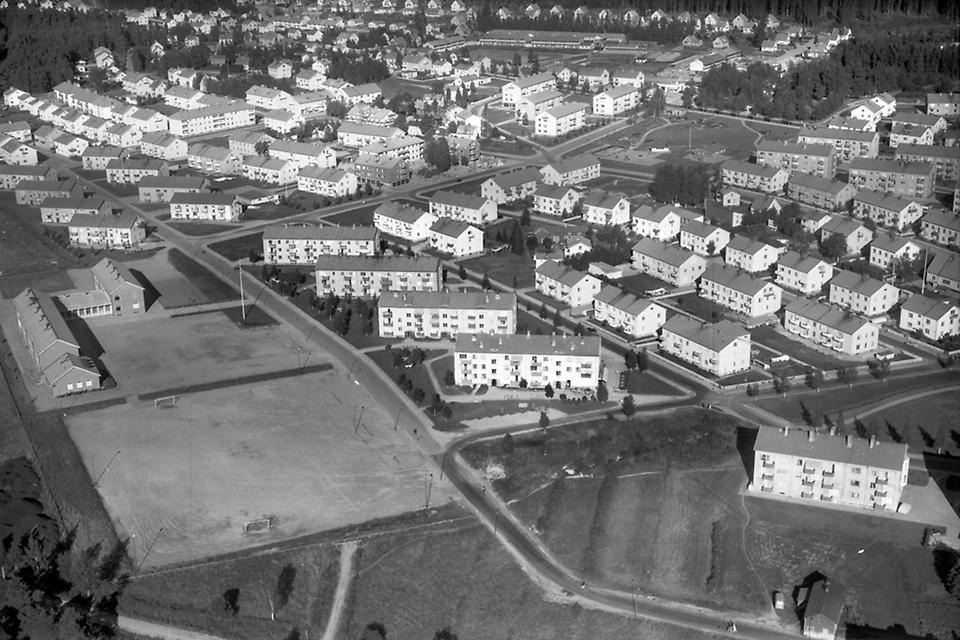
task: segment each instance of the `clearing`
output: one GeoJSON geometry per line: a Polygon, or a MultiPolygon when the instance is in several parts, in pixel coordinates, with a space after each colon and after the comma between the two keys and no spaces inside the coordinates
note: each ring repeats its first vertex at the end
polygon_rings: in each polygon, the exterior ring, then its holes
{"type": "Polygon", "coordinates": [[[239,301],[239,292],[211,272],[205,267],[176,248],[160,250],[143,258],[126,261],[126,265],[133,271],[142,273],[159,294],[159,301],[166,310],[207,303],[213,303],[234,300],[239,301]]]}

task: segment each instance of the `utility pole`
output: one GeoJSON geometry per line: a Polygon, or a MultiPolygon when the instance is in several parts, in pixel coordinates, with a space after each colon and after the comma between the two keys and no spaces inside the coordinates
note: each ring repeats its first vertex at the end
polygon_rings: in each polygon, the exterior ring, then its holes
{"type": "Polygon", "coordinates": [[[429,508],[429,502],[432,489],[433,479],[433,475],[431,472],[425,479],[425,508],[429,508]]]}
{"type": "Polygon", "coordinates": [[[243,284],[242,263],[242,259],[238,259],[238,271],[240,291],[240,297],[242,313],[242,320],[245,321],[246,317],[246,313],[244,293],[243,284]]]}
{"type": "Polygon", "coordinates": [[[924,245],[924,253],[923,268],[921,274],[921,281],[922,279],[921,288],[921,294],[923,294],[925,290],[926,273],[928,261],[928,257],[929,245],[924,245]]]}
{"type": "Polygon", "coordinates": [[[99,482],[104,475],[107,471],[110,465],[120,453],[122,451],[118,450],[116,452],[110,459],[95,480],[93,484],[94,489],[98,487],[99,482]]]}
{"type": "Polygon", "coordinates": [[[355,435],[356,435],[359,429],[361,422],[364,410],[365,410],[365,406],[361,406],[361,409],[360,414],[356,422],[355,429],[355,435]]]}
{"type": "Polygon", "coordinates": [[[163,527],[160,527],[156,535],[153,540],[148,547],[143,557],[137,566],[136,571],[138,573],[158,540],[163,531],[163,527]]]}

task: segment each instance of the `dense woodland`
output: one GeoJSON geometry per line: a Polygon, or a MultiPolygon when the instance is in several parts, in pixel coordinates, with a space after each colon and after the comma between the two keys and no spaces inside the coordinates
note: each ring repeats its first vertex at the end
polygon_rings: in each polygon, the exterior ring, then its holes
{"type": "Polygon", "coordinates": [[[701,82],[697,103],[704,107],[738,111],[751,107],[754,113],[791,120],[821,119],[841,107],[845,99],[884,91],[932,89],[938,91],[948,91],[960,73],[960,59],[955,48],[942,47],[943,39],[881,34],[873,37],[863,37],[842,44],[827,57],[798,66],[781,76],[768,65],[757,63],[740,72],[730,64],[721,65],[705,73],[701,82]]]}
{"type": "Polygon", "coordinates": [[[195,12],[206,13],[220,8],[234,14],[237,10],[237,2],[233,0],[96,0],[92,3],[101,8],[110,10],[137,9],[142,10],[148,7],[152,7],[161,10],[170,10],[176,12],[190,10],[195,12]]]}

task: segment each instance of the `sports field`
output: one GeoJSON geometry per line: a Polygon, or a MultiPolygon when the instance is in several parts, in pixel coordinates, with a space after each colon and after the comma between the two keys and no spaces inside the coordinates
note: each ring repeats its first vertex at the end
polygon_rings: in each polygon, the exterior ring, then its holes
{"type": "MultiPolygon", "coordinates": [[[[173,408],[154,408],[152,402],[127,404],[70,416],[67,424],[92,479],[107,469],[97,486],[121,537],[131,536],[131,558],[142,560],[153,542],[144,566],[166,565],[422,508],[424,503],[425,482],[432,470],[403,427],[395,431],[396,407],[383,407],[366,390],[350,381],[347,371],[339,367],[331,371],[181,396],[173,408]],[[243,534],[243,522],[270,517],[276,525],[261,534],[243,534]]],[[[443,482],[434,479],[430,503],[448,502],[450,494],[443,482]]]]}

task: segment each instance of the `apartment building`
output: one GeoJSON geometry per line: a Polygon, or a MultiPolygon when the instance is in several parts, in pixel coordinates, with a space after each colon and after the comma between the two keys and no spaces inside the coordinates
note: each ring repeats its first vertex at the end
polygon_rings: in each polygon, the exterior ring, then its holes
{"type": "Polygon", "coordinates": [[[763,140],[756,145],[756,160],[758,165],[769,166],[784,169],[793,174],[797,172],[816,176],[826,179],[832,179],[836,173],[836,150],[832,144],[809,144],[763,140]]]}
{"type": "Polygon", "coordinates": [[[452,191],[438,190],[430,198],[430,213],[439,218],[448,218],[468,223],[480,227],[497,220],[499,214],[497,203],[492,199],[452,191]]]}
{"type": "Polygon", "coordinates": [[[806,298],[798,298],[785,307],[783,326],[788,332],[832,350],[851,356],[857,356],[876,350],[878,346],[879,327],[847,310],[838,309],[806,298]]]}
{"type": "Polygon", "coordinates": [[[532,166],[522,169],[500,174],[490,177],[481,184],[481,196],[492,200],[498,204],[505,204],[532,197],[541,178],[541,172],[532,166]]]}
{"type": "Polygon", "coordinates": [[[856,158],[876,158],[879,151],[879,134],[875,131],[859,131],[818,126],[811,128],[803,128],[798,135],[797,142],[801,144],[829,144],[833,146],[837,153],[836,159],[840,162],[847,163],[856,158]]]}
{"type": "Polygon", "coordinates": [[[900,289],[887,283],[849,271],[841,270],[830,280],[829,297],[829,302],[838,306],[849,309],[856,313],[872,318],[886,313],[899,301],[900,289]]]}
{"type": "Polygon", "coordinates": [[[910,163],[931,164],[935,167],[935,178],[949,182],[957,180],[960,176],[960,147],[953,146],[905,144],[901,144],[897,147],[895,155],[896,160],[910,163]]]}
{"type": "Polygon", "coordinates": [[[323,168],[336,167],[336,155],[333,149],[321,144],[300,142],[284,140],[277,140],[270,143],[268,154],[270,158],[294,164],[298,170],[311,166],[323,168]]]}
{"type": "Polygon", "coordinates": [[[169,166],[167,162],[154,158],[144,159],[114,159],[107,163],[106,170],[106,178],[108,183],[122,185],[137,185],[141,179],[148,177],[164,177],[169,176],[169,166]]]}
{"type": "Polygon", "coordinates": [[[960,246],[960,217],[944,209],[934,209],[921,218],[921,229],[920,234],[923,239],[945,245],[960,246]]]}
{"type": "Polygon", "coordinates": [[[781,193],[785,186],[790,175],[789,171],[777,167],[760,165],[734,160],[727,160],[721,164],[721,179],[724,185],[767,193],[781,193]]]}
{"type": "Polygon", "coordinates": [[[339,296],[377,297],[384,291],[440,291],[440,264],[437,258],[423,256],[415,257],[400,256],[385,258],[370,256],[320,256],[316,263],[316,284],[318,296],[332,293],[339,296]]]}
{"type": "Polygon", "coordinates": [[[55,169],[51,167],[40,165],[35,166],[23,165],[0,165],[0,190],[14,190],[21,181],[54,181],[58,179],[58,175],[55,169]]]}
{"type": "Polygon", "coordinates": [[[833,277],[833,266],[815,257],[805,257],[793,251],[788,251],[777,261],[775,283],[781,287],[805,294],[815,294],[820,292],[825,284],[833,277]]]}
{"type": "Polygon", "coordinates": [[[937,300],[918,294],[913,294],[901,305],[899,323],[899,328],[909,332],[919,332],[929,340],[936,341],[948,336],[960,334],[960,308],[955,303],[942,300],[937,300]]]}
{"type": "Polygon", "coordinates": [[[894,264],[915,259],[921,253],[921,247],[909,238],[896,236],[888,234],[878,234],[871,243],[869,260],[870,264],[886,270],[890,269],[894,264]]]}
{"type": "Polygon", "coordinates": [[[83,248],[104,249],[112,250],[117,249],[127,249],[139,245],[146,237],[145,223],[139,217],[129,212],[125,212],[119,215],[94,215],[85,213],[73,215],[68,224],[68,239],[70,245],[83,248]]]}
{"type": "Polygon", "coordinates": [[[272,110],[284,109],[292,102],[292,96],[288,92],[278,89],[261,85],[255,85],[246,90],[245,100],[247,104],[267,111],[272,110]]]}
{"type": "Polygon", "coordinates": [[[36,165],[38,160],[36,149],[11,136],[0,133],[0,162],[11,165],[36,165]]]}
{"type": "Polygon", "coordinates": [[[631,219],[631,224],[633,232],[643,237],[656,239],[662,242],[671,241],[679,235],[682,224],[688,221],[703,221],[703,215],[674,205],[664,205],[655,209],[648,205],[642,205],[633,211],[631,219]]]}
{"type": "Polygon", "coordinates": [[[935,291],[941,288],[948,289],[954,291],[960,291],[960,258],[957,254],[944,252],[937,252],[928,264],[925,273],[925,280],[928,285],[934,287],[935,291]]]}
{"type": "Polygon", "coordinates": [[[188,150],[188,146],[187,142],[171,134],[162,132],[148,132],[143,135],[140,142],[140,151],[143,155],[171,162],[179,161],[185,158],[188,150]]]}
{"type": "Polygon", "coordinates": [[[931,198],[935,184],[936,167],[932,163],[920,162],[906,162],[894,160],[859,158],[850,162],[848,183],[858,189],[887,192],[912,198],[931,198]]]}
{"type": "Polygon", "coordinates": [[[946,130],[948,126],[946,119],[942,116],[933,114],[928,114],[917,112],[902,112],[893,115],[890,119],[893,125],[900,124],[908,125],[921,128],[930,128],[935,135],[946,130]]]}
{"type": "Polygon", "coordinates": [[[354,160],[353,169],[360,184],[370,184],[380,186],[397,186],[409,182],[411,175],[411,171],[407,162],[402,159],[383,156],[374,156],[366,154],[361,154],[354,160]]]}
{"type": "Polygon", "coordinates": [[[533,199],[533,210],[540,214],[563,217],[570,216],[580,199],[580,192],[572,187],[558,186],[541,183],[536,186],[533,199]]]}
{"type": "Polygon", "coordinates": [[[66,196],[45,197],[40,204],[41,222],[45,224],[52,224],[61,225],[70,223],[76,215],[84,215],[96,217],[108,216],[111,212],[111,207],[105,199],[96,197],[87,197],[80,193],[75,193],[66,196]]]}
{"type": "Polygon", "coordinates": [[[660,350],[692,365],[717,377],[723,377],[751,368],[751,341],[749,332],[741,325],[727,320],[716,323],[705,323],[678,313],[668,319],[661,329],[660,350]]]}
{"type": "Polygon", "coordinates": [[[628,84],[623,84],[607,90],[594,96],[592,101],[593,113],[605,117],[612,117],[632,111],[640,104],[640,93],[635,86],[628,84]]]}
{"type": "Polygon", "coordinates": [[[251,155],[259,155],[258,150],[259,143],[265,143],[269,146],[277,140],[263,131],[239,130],[232,133],[228,136],[227,141],[229,149],[236,155],[242,158],[251,155]]]}
{"type": "Polygon", "coordinates": [[[547,260],[537,267],[535,273],[535,282],[537,291],[555,300],[574,308],[591,305],[594,297],[600,290],[603,285],[602,281],[592,275],[566,266],[553,260],[547,260]]]}
{"type": "Polygon", "coordinates": [[[300,169],[297,177],[298,190],[310,193],[320,194],[330,198],[344,198],[356,194],[358,189],[358,177],[354,172],[333,168],[325,168],[318,166],[307,166],[300,169]]]}
{"type": "Polygon", "coordinates": [[[749,489],[760,493],[781,496],[817,504],[836,504],[880,511],[896,511],[907,483],[909,464],[907,445],[890,442],[879,442],[873,435],[868,439],[838,434],[833,430],[827,433],[789,427],[760,427],[754,446],[754,469],[749,489]]]}
{"type": "Polygon", "coordinates": [[[727,244],[724,250],[724,258],[725,264],[750,273],[766,272],[777,260],[783,251],[773,246],[746,236],[734,235],[727,244]]]}
{"type": "Polygon", "coordinates": [[[340,144],[347,147],[360,148],[376,142],[382,142],[388,139],[405,135],[403,131],[395,127],[388,127],[348,122],[344,122],[337,131],[337,139],[340,144]]]}
{"type": "Polygon", "coordinates": [[[484,239],[483,232],[469,223],[448,218],[437,218],[429,229],[429,246],[434,250],[442,254],[457,257],[482,254],[484,239]]]}
{"type": "Polygon", "coordinates": [[[915,200],[892,194],[866,190],[861,190],[853,200],[853,215],[859,218],[868,218],[874,221],[877,225],[901,231],[906,229],[923,216],[923,208],[920,203],[915,200]]]}
{"type": "Polygon", "coordinates": [[[374,211],[373,220],[373,225],[383,233],[412,242],[418,242],[429,239],[431,226],[437,221],[437,217],[429,212],[397,201],[391,201],[380,204],[374,211]]]}
{"type": "Polygon", "coordinates": [[[948,118],[955,117],[960,115],[960,93],[928,93],[926,98],[927,108],[927,114],[941,116],[948,118]]]}
{"type": "Polygon", "coordinates": [[[638,338],[655,335],[666,320],[666,308],[647,298],[642,298],[611,285],[605,285],[594,297],[594,319],[615,330],[621,331],[631,337],[638,338]]]}
{"type": "Polygon", "coordinates": [[[379,253],[380,233],[376,228],[365,226],[321,226],[309,224],[292,223],[271,225],[264,230],[262,238],[264,262],[268,264],[315,264],[319,256],[374,256],[379,253]]]}
{"type": "Polygon", "coordinates": [[[46,200],[50,198],[73,198],[84,194],[83,185],[73,180],[56,180],[52,181],[23,181],[18,184],[14,192],[15,196],[15,202],[22,205],[39,206],[46,200]]]}
{"type": "Polygon", "coordinates": [[[217,104],[198,108],[182,110],[169,115],[169,132],[175,136],[184,137],[247,127],[255,124],[255,112],[252,106],[244,102],[233,102],[229,103],[217,104]]]}
{"type": "Polygon", "coordinates": [[[586,115],[588,108],[586,104],[580,103],[566,103],[542,111],[535,117],[534,135],[552,138],[560,137],[584,128],[586,115]]]}
{"type": "Polygon", "coordinates": [[[525,117],[527,122],[534,122],[538,114],[547,109],[555,107],[563,104],[564,94],[554,90],[544,90],[521,98],[516,109],[517,116],[522,122],[525,117]]]}
{"type": "Polygon", "coordinates": [[[504,108],[515,108],[520,104],[521,98],[537,93],[551,89],[556,89],[556,79],[552,73],[545,72],[528,76],[521,76],[516,79],[505,84],[501,89],[501,101],[504,108]]]}
{"type": "Polygon", "coordinates": [[[138,200],[143,203],[169,202],[175,193],[197,193],[209,191],[207,179],[201,176],[158,176],[156,177],[144,177],[138,184],[138,200]]]}
{"type": "Polygon", "coordinates": [[[933,145],[934,141],[934,133],[933,129],[929,127],[904,123],[892,123],[891,130],[889,136],[889,146],[895,149],[902,145],[933,145]]]}
{"type": "Polygon", "coordinates": [[[493,387],[542,388],[548,385],[557,390],[575,389],[592,390],[596,388],[601,378],[600,338],[596,336],[527,335],[458,334],[454,351],[454,371],[456,384],[462,386],[487,385],[493,387]]]}
{"type": "Polygon", "coordinates": [[[668,245],[650,238],[643,238],[632,247],[632,266],[637,270],[657,278],[677,287],[685,287],[693,285],[706,269],[706,260],[701,256],[673,245],[668,245]]]}
{"type": "Polygon", "coordinates": [[[413,338],[454,339],[460,334],[512,335],[516,333],[517,313],[517,299],[515,294],[472,291],[453,292],[447,291],[384,291],[377,302],[379,333],[381,338],[413,338]]]}
{"type": "Polygon", "coordinates": [[[106,145],[108,146],[89,146],[81,155],[81,163],[84,170],[92,170],[105,171],[107,166],[111,160],[119,160],[125,158],[127,154],[125,150],[118,146],[106,145]]]}
{"type": "Polygon", "coordinates": [[[600,177],[600,162],[597,157],[589,154],[585,154],[572,157],[549,164],[540,169],[540,174],[543,182],[551,185],[564,186],[574,186],[600,177]]]}
{"type": "Polygon", "coordinates": [[[851,185],[840,181],[807,174],[797,173],[791,175],[787,182],[786,191],[788,197],[801,203],[832,211],[846,209],[857,193],[857,189],[851,185]]]}
{"type": "Polygon", "coordinates": [[[241,173],[241,158],[233,153],[229,148],[201,143],[189,144],[187,155],[187,162],[189,167],[210,175],[235,175],[241,173]]]}
{"type": "Polygon", "coordinates": [[[819,232],[821,241],[825,241],[830,237],[835,235],[843,237],[846,242],[847,254],[858,254],[872,241],[874,233],[868,227],[856,220],[835,216],[820,228],[819,232]]]}
{"type": "Polygon", "coordinates": [[[706,269],[700,279],[698,295],[751,318],[774,314],[781,308],[782,289],[775,284],[729,266],[715,265],[706,269]]]}
{"type": "Polygon", "coordinates": [[[416,136],[402,135],[371,143],[361,148],[359,152],[364,154],[402,159],[411,164],[422,161],[425,148],[425,143],[423,139],[416,136]]]}
{"type": "Polygon", "coordinates": [[[582,220],[588,224],[600,226],[622,226],[630,223],[630,202],[623,193],[607,193],[603,190],[595,189],[587,193],[580,201],[582,208],[582,220]]]}
{"type": "Polygon", "coordinates": [[[285,185],[297,182],[299,168],[295,162],[270,157],[256,156],[247,156],[241,164],[241,170],[244,177],[250,180],[278,185],[285,185]]]}
{"type": "Polygon", "coordinates": [[[725,229],[697,221],[687,221],[680,228],[680,247],[704,256],[719,255],[730,240],[730,233],[725,229]]]}
{"type": "Polygon", "coordinates": [[[227,222],[238,222],[242,214],[242,206],[235,196],[225,193],[178,193],[173,195],[169,202],[170,217],[174,220],[197,220],[227,222]]]}
{"type": "Polygon", "coordinates": [[[376,107],[363,103],[359,103],[350,108],[345,117],[346,121],[362,124],[367,124],[386,127],[391,126],[397,121],[398,115],[389,109],[376,107]]]}

